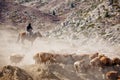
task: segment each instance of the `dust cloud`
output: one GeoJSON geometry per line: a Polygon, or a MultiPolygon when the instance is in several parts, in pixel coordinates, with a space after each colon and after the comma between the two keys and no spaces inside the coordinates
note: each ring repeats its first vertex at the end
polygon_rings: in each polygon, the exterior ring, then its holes
{"type": "Polygon", "coordinates": [[[25,43],[24,45],[19,42],[20,43],[16,43],[16,42],[18,35],[19,31],[18,31],[10,26],[1,26],[0,31],[0,66],[2,66],[8,64],[12,64],[9,59],[10,55],[15,54],[21,54],[26,56],[24,58],[20,65],[25,65],[34,64],[33,57],[33,55],[37,53],[38,52],[49,52],[62,53],[60,54],[67,53],[69,54],[72,53],[80,54],[85,53],[91,53],[98,52],[103,53],[109,56],[110,57],[114,56],[114,57],[119,55],[120,51],[120,45],[116,44],[117,45],[112,45],[108,42],[98,37],[94,38],[87,38],[83,36],[81,36],[81,39],[77,40],[65,39],[49,38],[44,37],[36,39],[32,47],[29,41],[25,41],[25,43]]]}

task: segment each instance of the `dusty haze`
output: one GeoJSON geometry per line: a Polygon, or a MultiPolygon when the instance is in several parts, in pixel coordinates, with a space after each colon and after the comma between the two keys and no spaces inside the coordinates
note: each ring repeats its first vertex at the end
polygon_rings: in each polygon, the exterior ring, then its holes
{"type": "Polygon", "coordinates": [[[20,31],[18,31],[14,28],[11,28],[11,26],[1,25],[0,32],[0,47],[1,45],[0,52],[0,66],[6,65],[7,64],[11,64],[10,59],[9,61],[9,56],[13,54],[21,54],[25,55],[25,57],[21,63],[20,65],[23,65],[34,64],[33,57],[33,55],[37,53],[38,52],[52,52],[64,54],[65,53],[70,54],[75,53],[79,54],[88,53],[92,53],[97,52],[104,53],[110,57],[112,57],[119,56],[120,50],[120,45],[117,44],[113,45],[112,45],[106,41],[96,36],[96,38],[89,38],[89,39],[83,36],[81,36],[81,39],[77,40],[72,40],[68,38],[69,39],[61,39],[44,37],[36,39],[33,45],[34,46],[31,46],[29,41],[25,41],[25,45],[23,45],[19,42],[20,43],[16,43],[17,38],[20,31]]]}

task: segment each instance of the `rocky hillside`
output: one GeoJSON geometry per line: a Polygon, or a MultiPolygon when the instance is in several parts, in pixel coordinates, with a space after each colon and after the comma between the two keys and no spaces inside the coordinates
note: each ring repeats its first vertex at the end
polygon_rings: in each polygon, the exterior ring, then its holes
{"type": "Polygon", "coordinates": [[[68,15],[64,22],[62,22],[60,26],[51,32],[50,36],[53,36],[61,38],[66,38],[63,36],[68,36],[69,34],[69,38],[74,39],[80,39],[82,35],[89,38],[92,37],[100,37],[111,42],[115,42],[120,43],[120,12],[120,1],[117,0],[113,2],[110,2],[110,0],[95,0],[91,1],[85,0],[83,1],[79,1],[75,2],[80,4],[75,6],[74,12],[71,12],[69,16],[68,15]]]}
{"type": "Polygon", "coordinates": [[[17,27],[22,29],[29,23],[27,22],[31,22],[35,29],[48,30],[55,27],[58,21],[59,23],[60,19],[56,16],[42,12],[36,9],[30,8],[32,7],[27,7],[14,2],[1,1],[0,4],[0,18],[1,16],[0,23],[3,24],[3,23],[6,24],[15,26],[19,26],[17,27]]]}
{"type": "Polygon", "coordinates": [[[50,37],[66,38],[75,39],[79,39],[83,36],[87,38],[99,37],[104,39],[113,43],[120,43],[120,1],[118,0],[91,0],[93,1],[85,0],[63,0],[65,1],[57,0],[15,0],[15,3],[8,3],[2,4],[4,3],[0,4],[5,7],[2,8],[1,17],[2,17],[1,22],[5,21],[13,24],[16,25],[20,24],[25,26],[24,22],[25,23],[31,21],[32,21],[34,26],[35,26],[35,29],[38,29],[46,31],[46,35],[50,37]],[[6,8],[8,7],[13,7],[11,8],[6,8]]]}
{"type": "Polygon", "coordinates": [[[17,0],[18,3],[20,3],[25,6],[31,7],[35,9],[37,9],[45,13],[57,15],[57,16],[61,17],[62,20],[66,19],[69,14],[70,13],[74,11],[74,9],[72,9],[76,6],[74,5],[79,5],[79,2],[78,1],[66,0],[60,1],[62,0],[33,0],[27,1],[23,0],[22,4],[21,1],[22,0],[17,0]]]}

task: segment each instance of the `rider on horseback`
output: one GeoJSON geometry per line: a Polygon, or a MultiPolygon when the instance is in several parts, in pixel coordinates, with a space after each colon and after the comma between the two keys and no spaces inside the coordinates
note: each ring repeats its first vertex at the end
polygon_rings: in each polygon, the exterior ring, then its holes
{"type": "Polygon", "coordinates": [[[19,33],[17,41],[17,42],[21,41],[24,45],[24,40],[27,40],[31,42],[32,45],[34,41],[34,40],[39,37],[40,38],[43,36],[41,34],[38,30],[37,32],[33,31],[33,29],[31,25],[31,24],[30,22],[26,28],[26,31],[19,33]]]}
{"type": "Polygon", "coordinates": [[[33,32],[33,27],[32,29],[31,23],[29,23],[26,29],[30,36],[32,36],[33,32]]]}

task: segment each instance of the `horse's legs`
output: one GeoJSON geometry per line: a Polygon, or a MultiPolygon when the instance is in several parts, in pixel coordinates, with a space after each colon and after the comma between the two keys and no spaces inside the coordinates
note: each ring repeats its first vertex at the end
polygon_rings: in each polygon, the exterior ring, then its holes
{"type": "Polygon", "coordinates": [[[22,38],[21,43],[24,44],[24,39],[23,40],[22,38]]]}
{"type": "Polygon", "coordinates": [[[16,43],[18,43],[20,40],[20,35],[19,33],[16,43]]]}

